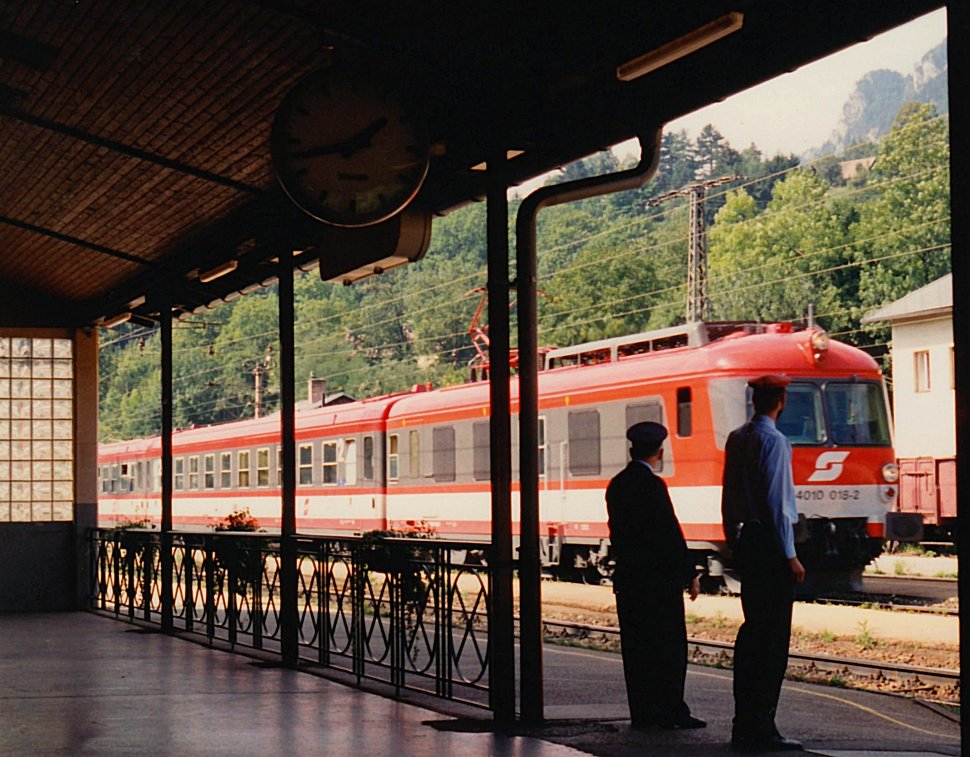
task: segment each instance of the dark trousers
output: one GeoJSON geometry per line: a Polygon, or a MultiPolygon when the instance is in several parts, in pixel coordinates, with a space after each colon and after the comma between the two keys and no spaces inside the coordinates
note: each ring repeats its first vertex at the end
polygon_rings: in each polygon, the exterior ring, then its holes
{"type": "Polygon", "coordinates": [[[682,587],[675,585],[664,587],[656,586],[618,589],[616,595],[617,614],[620,626],[623,664],[632,725],[639,726],[676,721],[690,714],[684,699],[684,688],[686,673],[687,646],[682,587]]]}
{"type": "Polygon", "coordinates": [[[770,534],[760,532],[743,534],[738,551],[741,570],[741,597],[744,621],[738,633],[735,646],[733,686],[735,702],[735,736],[761,738],[775,736],[774,717],[787,664],[791,627],[794,581],[788,561],[780,554],[770,534]]]}

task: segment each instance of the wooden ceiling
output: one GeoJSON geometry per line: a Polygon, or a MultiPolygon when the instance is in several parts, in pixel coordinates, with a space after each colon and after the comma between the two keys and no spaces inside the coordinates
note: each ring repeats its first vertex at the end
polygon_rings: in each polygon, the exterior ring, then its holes
{"type": "Polygon", "coordinates": [[[277,187],[267,142],[274,112],[293,83],[337,56],[381,57],[416,85],[429,117],[437,152],[418,201],[440,214],[483,196],[488,178],[470,167],[507,148],[526,151],[508,165],[510,183],[520,181],[588,154],[911,19],[942,5],[930,0],[789,0],[700,1],[622,0],[600,4],[539,0],[530,4],[495,0],[488,3],[282,0],[5,0],[0,6],[0,325],[87,325],[129,310],[139,319],[155,318],[163,301],[191,312],[273,278],[271,243],[305,250],[298,262],[307,264],[320,254],[310,243],[315,223],[295,209],[277,187]],[[743,30],[658,71],[629,83],[616,80],[616,66],[729,12],[744,13],[743,30]],[[235,273],[207,284],[200,283],[197,274],[231,258],[240,262],[235,273]]]}

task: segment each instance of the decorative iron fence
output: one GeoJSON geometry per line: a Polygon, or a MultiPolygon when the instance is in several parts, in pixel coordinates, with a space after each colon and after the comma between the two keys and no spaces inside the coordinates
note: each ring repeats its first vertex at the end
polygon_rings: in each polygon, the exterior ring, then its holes
{"type": "MultiPolygon", "coordinates": [[[[490,576],[487,566],[488,545],[421,539],[300,536],[294,539],[297,568],[299,658],[304,664],[317,664],[352,673],[358,682],[370,679],[488,708],[488,611],[490,576]]],[[[281,541],[279,535],[175,532],[171,534],[173,621],[175,629],[232,645],[281,653],[281,541]]],[[[121,618],[162,624],[162,535],[148,530],[93,530],[92,535],[92,609],[121,618]]]]}

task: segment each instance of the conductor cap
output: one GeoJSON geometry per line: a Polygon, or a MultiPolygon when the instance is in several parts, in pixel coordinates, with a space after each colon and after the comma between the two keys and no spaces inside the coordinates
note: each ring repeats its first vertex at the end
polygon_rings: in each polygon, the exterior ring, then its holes
{"type": "Polygon", "coordinates": [[[635,424],[628,429],[626,433],[627,439],[636,445],[647,447],[659,447],[668,436],[667,430],[663,425],[653,422],[641,422],[635,424]]]}
{"type": "Polygon", "coordinates": [[[748,380],[748,386],[753,388],[772,389],[783,389],[787,387],[791,381],[789,377],[775,374],[768,374],[748,380]]]}

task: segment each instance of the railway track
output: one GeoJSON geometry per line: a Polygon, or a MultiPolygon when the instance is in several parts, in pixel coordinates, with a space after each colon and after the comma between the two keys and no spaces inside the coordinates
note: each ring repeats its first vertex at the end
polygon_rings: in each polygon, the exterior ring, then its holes
{"type": "MultiPolygon", "coordinates": [[[[845,685],[851,680],[863,683],[858,688],[873,688],[882,692],[908,696],[921,696],[932,701],[959,702],[959,671],[856,658],[840,657],[822,654],[808,654],[794,651],[789,653],[789,677],[804,680],[828,678],[829,682],[845,685]]],[[[616,627],[543,619],[544,630],[548,636],[563,640],[596,642],[600,640],[618,642],[620,629],[616,627]]],[[[721,667],[729,665],[733,652],[733,644],[723,641],[688,638],[688,654],[691,662],[721,667]]]]}
{"type": "Polygon", "coordinates": [[[958,608],[951,603],[957,598],[958,584],[957,579],[870,575],[863,577],[864,592],[843,592],[819,595],[812,600],[819,603],[943,615],[959,615],[958,608]]]}

